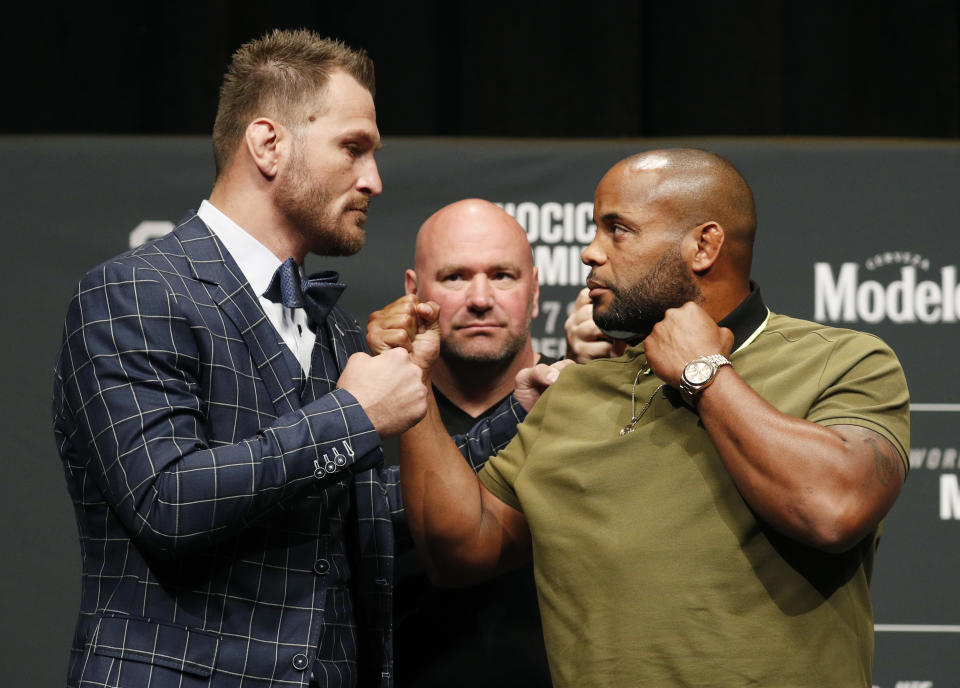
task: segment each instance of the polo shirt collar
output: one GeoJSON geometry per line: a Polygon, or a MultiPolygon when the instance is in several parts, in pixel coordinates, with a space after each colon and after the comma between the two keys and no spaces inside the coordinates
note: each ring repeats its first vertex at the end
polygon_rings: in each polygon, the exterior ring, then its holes
{"type": "Polygon", "coordinates": [[[756,283],[751,281],[749,294],[739,305],[719,322],[719,326],[730,329],[734,335],[734,342],[733,351],[735,352],[749,345],[763,330],[769,317],[769,311],[762,299],[759,287],[756,283]]]}

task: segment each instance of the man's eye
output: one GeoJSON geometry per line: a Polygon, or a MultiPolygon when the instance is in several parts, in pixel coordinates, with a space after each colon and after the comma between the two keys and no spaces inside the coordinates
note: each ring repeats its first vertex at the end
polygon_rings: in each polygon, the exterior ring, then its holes
{"type": "Polygon", "coordinates": [[[494,274],[493,279],[498,280],[511,280],[515,277],[510,273],[504,272],[501,272],[494,274]]]}
{"type": "Polygon", "coordinates": [[[615,240],[620,240],[625,238],[632,234],[631,230],[619,224],[615,224],[609,226],[608,233],[615,240]]]}
{"type": "Polygon", "coordinates": [[[355,158],[360,157],[363,153],[362,147],[357,144],[349,143],[344,146],[347,151],[351,156],[355,158]]]}
{"type": "Polygon", "coordinates": [[[459,281],[463,278],[458,274],[451,274],[443,277],[441,281],[448,282],[454,282],[459,281]]]}

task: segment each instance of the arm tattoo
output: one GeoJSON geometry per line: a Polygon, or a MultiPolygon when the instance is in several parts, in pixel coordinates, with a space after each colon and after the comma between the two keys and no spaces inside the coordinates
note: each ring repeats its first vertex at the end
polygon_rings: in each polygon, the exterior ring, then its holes
{"type": "Polygon", "coordinates": [[[897,469],[895,460],[890,455],[890,448],[887,442],[880,443],[874,437],[868,437],[863,440],[870,446],[873,453],[875,470],[879,481],[885,486],[889,485],[897,469]]]}

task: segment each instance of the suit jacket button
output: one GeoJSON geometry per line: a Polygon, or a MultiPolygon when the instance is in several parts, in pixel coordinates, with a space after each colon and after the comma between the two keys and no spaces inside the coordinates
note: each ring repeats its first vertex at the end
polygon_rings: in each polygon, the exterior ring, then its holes
{"type": "Polygon", "coordinates": [[[295,669],[299,671],[303,671],[307,668],[309,663],[306,655],[302,653],[298,653],[292,657],[292,665],[295,669]]]}
{"type": "Polygon", "coordinates": [[[324,575],[329,572],[330,568],[330,564],[328,560],[324,559],[319,559],[315,562],[314,569],[315,573],[320,575],[324,575]]]}

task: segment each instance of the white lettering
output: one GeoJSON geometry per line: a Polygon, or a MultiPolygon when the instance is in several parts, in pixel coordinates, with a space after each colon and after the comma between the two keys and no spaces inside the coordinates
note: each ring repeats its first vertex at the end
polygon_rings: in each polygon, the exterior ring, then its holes
{"type": "Polygon", "coordinates": [[[545,334],[553,334],[555,330],[557,321],[561,310],[561,302],[557,301],[543,301],[540,305],[541,310],[546,316],[544,327],[545,334]]]}
{"type": "Polygon", "coordinates": [[[835,321],[852,322],[856,321],[855,308],[855,298],[858,268],[857,263],[844,263],[841,267],[836,280],[834,282],[832,268],[828,263],[816,263],[814,267],[815,273],[815,320],[822,321],[835,321]]]}
{"type": "Polygon", "coordinates": [[[529,202],[523,202],[516,206],[515,214],[514,216],[518,223],[524,228],[527,233],[528,241],[532,244],[538,241],[540,235],[539,228],[539,222],[540,214],[539,209],[535,203],[529,202]]]}
{"type": "Polygon", "coordinates": [[[129,248],[133,249],[149,241],[165,235],[174,229],[174,223],[167,221],[142,221],[129,233],[129,248]]]}
{"type": "Polygon", "coordinates": [[[916,272],[914,267],[906,267],[901,270],[902,280],[896,280],[888,286],[886,296],[886,307],[889,318],[894,322],[915,322],[914,307],[914,295],[916,283],[916,272]]]}
{"type": "Polygon", "coordinates": [[[935,448],[915,448],[910,449],[908,462],[911,470],[953,471],[958,468],[958,458],[960,458],[960,451],[957,447],[935,448]]]}
{"type": "Polygon", "coordinates": [[[917,285],[916,298],[916,303],[917,315],[921,322],[928,323],[934,323],[938,322],[941,316],[942,310],[939,305],[941,301],[942,297],[941,291],[939,285],[931,281],[924,281],[917,285]]]}
{"type": "Polygon", "coordinates": [[[559,203],[553,202],[548,202],[541,205],[540,222],[540,240],[546,243],[558,243],[563,240],[564,229],[563,222],[563,208],[559,203]]]}
{"type": "Polygon", "coordinates": [[[857,312],[861,319],[870,323],[875,323],[879,322],[883,319],[885,302],[884,295],[884,290],[880,282],[869,280],[862,283],[857,290],[856,298],[857,312]]]}
{"type": "Polygon", "coordinates": [[[940,476],[940,520],[960,520],[960,484],[956,473],[945,473],[940,476]]]}
{"type": "Polygon", "coordinates": [[[534,260],[539,272],[539,280],[541,284],[550,285],[565,285],[569,283],[569,275],[568,246],[541,246],[534,247],[534,260]]]}
{"type": "Polygon", "coordinates": [[[575,237],[576,241],[582,244],[588,244],[593,241],[596,231],[596,226],[593,222],[593,202],[582,202],[576,205],[575,224],[575,237]]]}
{"type": "Polygon", "coordinates": [[[572,203],[565,203],[563,206],[563,241],[566,243],[571,243],[575,240],[574,224],[575,226],[574,216],[575,208],[572,203]]]}
{"type": "Polygon", "coordinates": [[[562,244],[552,246],[538,245],[533,248],[534,262],[538,269],[540,284],[551,286],[573,286],[582,287],[585,283],[586,277],[589,271],[589,267],[583,264],[580,258],[583,248],[576,245],[567,246],[562,244]]]}
{"type": "Polygon", "coordinates": [[[518,203],[510,202],[496,202],[495,204],[514,217],[527,233],[528,239],[531,244],[539,242],[549,244],[568,243],[589,244],[594,238],[596,228],[592,221],[593,202],[563,203],[551,201],[540,204],[528,201],[518,203]]]}
{"type": "Polygon", "coordinates": [[[948,448],[944,450],[941,465],[941,470],[954,470],[956,467],[956,461],[958,452],[956,448],[948,448]]]}
{"type": "Polygon", "coordinates": [[[565,338],[559,337],[546,337],[542,338],[530,338],[534,351],[544,356],[548,356],[554,358],[564,358],[566,350],[566,342],[565,338]]]}
{"type": "Polygon", "coordinates": [[[915,253],[904,251],[894,251],[881,254],[877,254],[864,261],[865,267],[871,271],[879,267],[891,264],[911,265],[920,268],[925,271],[929,269],[929,260],[915,253]]]}
{"type": "Polygon", "coordinates": [[[955,315],[957,314],[956,305],[960,300],[960,291],[957,290],[956,281],[956,270],[955,266],[948,266],[941,269],[943,308],[943,322],[955,322],[955,315]]]}
{"type": "MultiPolygon", "coordinates": [[[[917,266],[910,264],[900,268],[900,277],[887,285],[875,280],[858,281],[859,273],[857,263],[843,263],[835,277],[831,265],[823,262],[814,264],[815,292],[815,319],[824,322],[854,322],[861,320],[870,323],[877,323],[887,319],[895,323],[925,323],[956,322],[959,316],[960,296],[955,266],[947,266],[941,269],[940,284],[930,280],[917,281],[917,266]]],[[[877,264],[893,262],[914,263],[915,254],[888,253],[870,259],[877,264]]]]}
{"type": "Polygon", "coordinates": [[[569,265],[570,285],[581,287],[585,286],[586,277],[588,269],[581,260],[582,249],[577,246],[570,246],[568,255],[569,265]]]}
{"type": "Polygon", "coordinates": [[[911,448],[909,454],[909,462],[911,470],[923,468],[924,461],[926,456],[926,449],[918,448],[911,448]]]}

